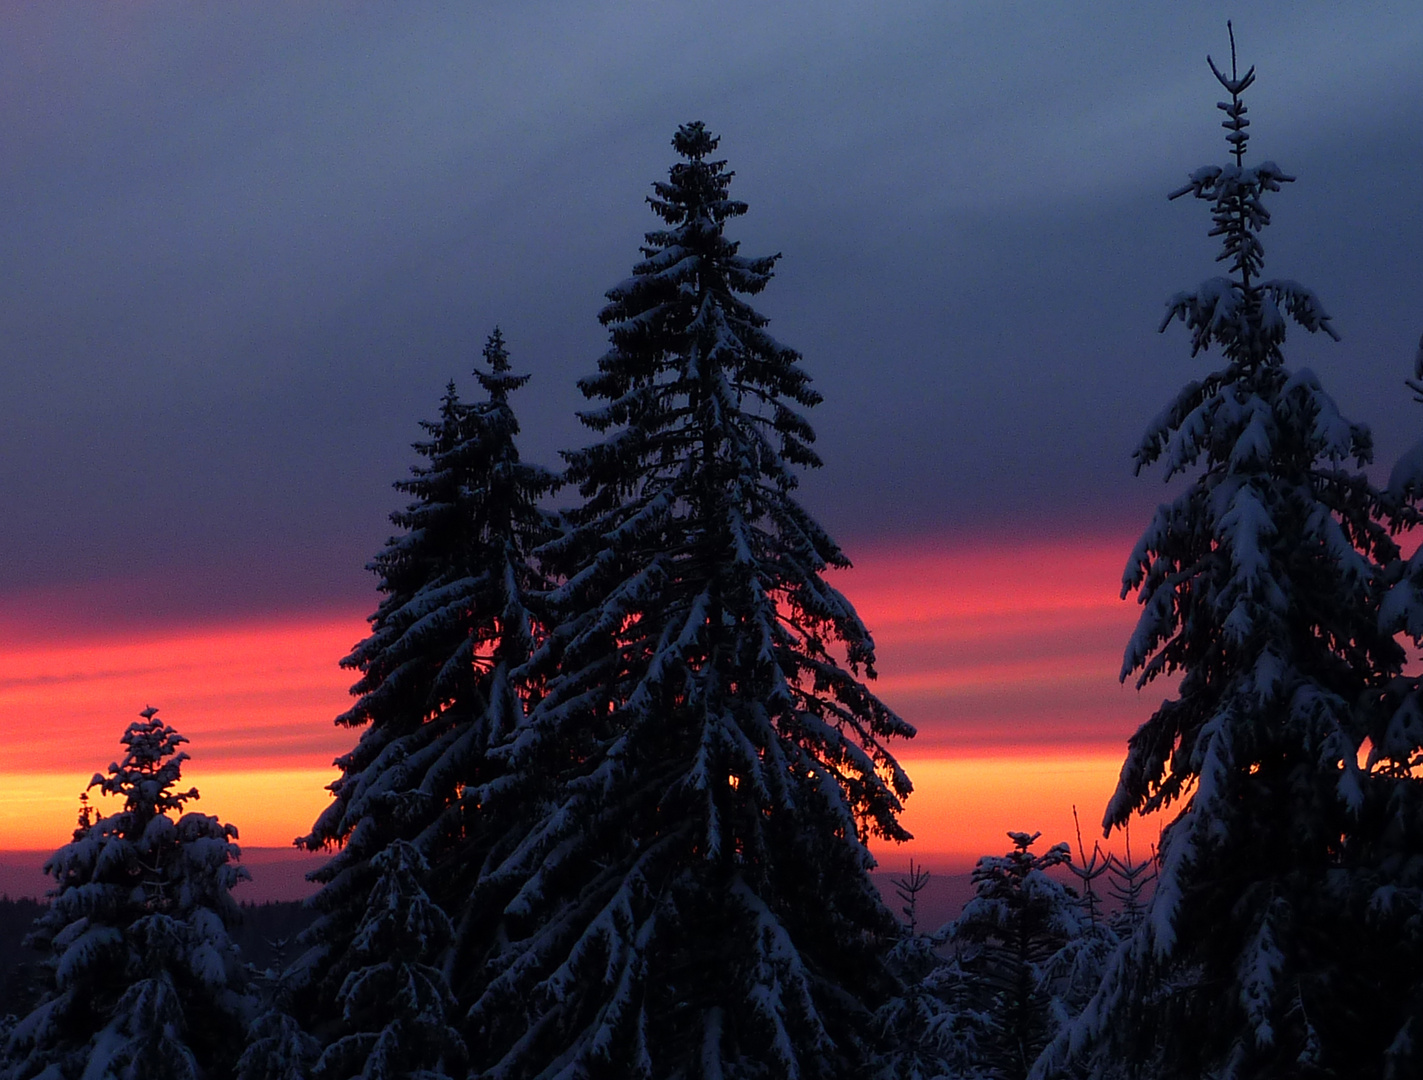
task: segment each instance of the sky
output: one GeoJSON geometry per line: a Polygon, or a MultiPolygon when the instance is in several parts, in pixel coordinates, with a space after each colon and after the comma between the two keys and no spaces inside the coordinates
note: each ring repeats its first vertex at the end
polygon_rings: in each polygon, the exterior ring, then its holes
{"type": "Polygon", "coordinates": [[[1344,340],[1288,342],[1289,363],[1314,368],[1347,415],[1373,427],[1381,477],[1423,430],[1423,415],[1404,386],[1423,319],[1423,224],[1417,196],[1423,153],[1423,12],[1402,4],[685,4],[645,0],[580,11],[564,4],[56,4],[0,6],[0,709],[0,849],[51,847],[64,839],[79,786],[113,757],[122,727],[149,702],[188,735],[205,806],[239,822],[249,845],[285,845],[320,807],[331,760],[354,736],[333,726],[351,676],[337,668],[376,600],[366,562],[384,542],[413,439],[452,376],[466,386],[481,344],[497,323],[531,384],[517,396],[526,458],[556,466],[558,449],[586,444],[574,380],[591,372],[607,341],[596,319],[604,291],[629,274],[677,124],[701,118],[716,132],[750,212],[732,227],[747,254],[782,252],[776,279],[757,302],[778,338],[800,351],[825,400],[812,414],[825,467],[804,479],[802,497],[857,563],[839,583],[877,634],[883,696],[922,731],[902,753],[919,781],[906,818],[927,853],[965,858],[1011,828],[1066,829],[1071,801],[1104,804],[1126,737],[1161,699],[1116,682],[1134,608],[1117,594],[1129,547],[1169,489],[1130,467],[1135,441],[1180,385],[1210,369],[1177,326],[1156,334],[1166,299],[1215,272],[1206,208],[1164,196],[1225,149],[1205,54],[1228,59],[1227,17],[1260,81],[1248,94],[1255,160],[1274,159],[1299,179],[1273,200],[1266,270],[1316,289],[1344,340]]]}

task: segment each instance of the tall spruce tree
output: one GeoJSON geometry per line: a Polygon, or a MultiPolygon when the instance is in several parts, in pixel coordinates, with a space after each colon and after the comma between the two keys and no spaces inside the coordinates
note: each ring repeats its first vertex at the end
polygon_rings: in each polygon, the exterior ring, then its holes
{"type": "Polygon", "coordinates": [[[245,973],[227,931],[239,914],[229,889],[248,874],[238,866],[237,828],[208,815],[182,810],[198,791],[179,789],[185,739],[147,708],[122,736],[126,755],[88,785],[123,800],[123,810],[95,817],[86,804],[71,842],[58,850],[44,866],[57,885],[29,940],[48,954],[53,983],[34,1010],[14,1027],[6,1051],[5,1080],[198,1080],[231,1075],[252,1003],[244,990],[245,973]]]}
{"type": "Polygon", "coordinates": [[[580,388],[600,405],[580,416],[604,441],[564,456],[584,499],[566,539],[549,549],[566,579],[554,596],[564,616],[533,667],[549,673],[548,689],[513,748],[510,762],[522,775],[556,777],[549,812],[500,872],[520,882],[489,985],[473,1007],[468,1042],[490,1077],[817,1078],[851,1076],[888,981],[880,955],[895,926],[868,878],[867,834],[906,838],[896,818],[909,783],[884,741],[913,734],[861,681],[873,674],[873,641],[850,605],[821,575],[849,560],[795,499],[796,468],[819,465],[803,410],[820,401],[795,352],[776,341],[745,298],[767,286],[777,257],[745,258],[723,229],[747,207],[727,195],[732,175],[713,155],[718,142],[700,122],[679,127],[672,144],[681,157],[649,201],[667,227],[649,233],[631,277],[611,290],[601,316],[612,345],[580,388]]]}
{"type": "Polygon", "coordinates": [[[1195,473],[1178,497],[1160,509],[1130,558],[1122,594],[1136,590],[1143,610],[1122,667],[1141,686],[1174,672],[1180,687],[1134,735],[1104,825],[1119,828],[1133,813],[1178,808],[1163,835],[1158,880],[1145,918],[1117,955],[1081,1021],[1039,1062],[1038,1075],[1052,1075],[1074,1054],[1106,1076],[1116,1062],[1136,1075],[1162,1077],[1378,1076],[1383,1052],[1397,1032],[1397,1007],[1374,985],[1369,959],[1378,949],[1354,887],[1368,846],[1361,827],[1375,778],[1358,761],[1381,691],[1401,669],[1402,650],[1377,619],[1382,568],[1395,562],[1398,551],[1379,516],[1389,509],[1359,469],[1372,457],[1368,430],[1344,420],[1311,371],[1286,369],[1281,351],[1288,323],[1337,337],[1315,294],[1292,281],[1263,278],[1260,232],[1269,221],[1264,199],[1292,179],[1271,161],[1247,167],[1248,122],[1242,96],[1255,77],[1236,70],[1233,37],[1230,75],[1210,67],[1230,98],[1221,104],[1232,160],[1198,170],[1172,197],[1191,195],[1208,203],[1228,273],[1172,299],[1162,329],[1179,317],[1191,333],[1193,355],[1217,347],[1225,365],[1186,387],[1151,426],[1135,457],[1139,469],[1160,461],[1168,478],[1195,473]]]}
{"type": "Polygon", "coordinates": [[[313,901],[321,914],[303,938],[310,945],[293,974],[315,985],[306,1002],[319,1033],[339,1025],[341,983],[355,958],[347,957],[378,875],[373,862],[395,840],[410,841],[436,869],[437,900],[460,926],[460,947],[478,957],[480,934],[489,928],[479,879],[491,854],[515,839],[510,817],[494,821],[501,767],[490,752],[522,723],[526,689],[515,674],[533,650],[536,621],[527,603],[544,584],[528,553],[551,535],[552,519],[538,502],[557,482],[550,471],[520,460],[516,442],[519,427],[508,398],[529,376],[512,374],[503,338],[496,328],[483,349],[487,368],[474,372],[487,397],[473,406],[460,401],[453,382],[446,389],[438,421],[421,423],[430,438],[413,446],[425,461],[395,487],[414,498],[391,518],[401,530],[370,565],[385,596],[371,620],[372,632],[341,664],[361,671],[356,702],[336,723],[366,727],[356,748],[336,762],[343,774],[331,785],[335,799],[300,843],[311,849],[341,848],[313,877],[324,886],[313,901]]]}

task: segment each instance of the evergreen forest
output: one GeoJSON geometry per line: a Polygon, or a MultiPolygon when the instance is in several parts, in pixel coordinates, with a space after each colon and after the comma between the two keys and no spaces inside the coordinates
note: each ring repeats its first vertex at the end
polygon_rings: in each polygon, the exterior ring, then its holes
{"type": "Polygon", "coordinates": [[[1169,197],[1203,204],[1218,274],[1169,299],[1160,330],[1183,332],[1195,372],[1148,424],[1133,462],[1173,484],[1127,560],[1122,592],[1141,605],[1121,674],[1139,686],[1170,678],[1173,692],[1131,737],[1102,829],[1126,830],[1138,815],[1167,811],[1159,844],[1124,857],[1015,830],[976,864],[970,901],[946,926],[925,925],[920,902],[928,875],[914,863],[882,897],[867,843],[910,839],[899,818],[913,785],[894,755],[916,732],[876,694],[876,644],[851,603],[828,580],[849,558],[797,497],[800,476],[817,467],[813,362],[776,338],[753,302],[773,281],[780,255],[744,255],[733,233],[745,212],[714,134],[698,121],[676,129],[673,163],[647,199],[654,217],[627,278],[606,290],[607,349],[580,382],[586,440],[551,470],[520,457],[517,404],[531,378],[499,328],[492,328],[467,393],[451,381],[418,439],[391,538],[368,565],[380,593],[367,636],[340,662],[357,678],[340,723],[359,736],[300,848],[326,856],[305,911],[243,912],[230,892],[245,876],[236,826],[193,809],[182,734],[150,707],[121,734],[121,756],[90,784],[121,808],[100,814],[85,799],[71,839],[48,859],[49,900],[4,909],[29,925],[24,948],[7,938],[0,1080],[1172,1080],[1423,1076],[1423,687],[1406,651],[1423,643],[1423,555],[1406,557],[1423,502],[1423,454],[1407,456],[1379,486],[1368,427],[1344,417],[1312,371],[1287,366],[1286,333],[1338,336],[1319,297],[1297,281],[1266,276],[1263,240],[1272,202],[1295,178],[1251,153],[1246,99],[1255,71],[1238,67],[1212,64],[1226,141],[1223,163],[1196,169],[1169,197]]]}

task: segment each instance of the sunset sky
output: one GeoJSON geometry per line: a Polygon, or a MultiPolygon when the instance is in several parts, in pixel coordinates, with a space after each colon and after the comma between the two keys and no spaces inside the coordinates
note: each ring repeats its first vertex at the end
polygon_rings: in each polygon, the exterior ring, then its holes
{"type": "Polygon", "coordinates": [[[776,279],[757,303],[781,340],[800,351],[826,402],[812,414],[826,467],[805,479],[803,497],[857,564],[835,578],[877,636],[881,694],[921,731],[901,752],[918,787],[906,817],[920,857],[955,864],[1005,846],[1008,827],[1068,839],[1074,802],[1094,834],[1127,738],[1165,693],[1116,681],[1136,609],[1117,595],[1130,546],[1167,492],[1159,475],[1132,476],[1130,454],[1148,421],[1215,357],[1190,358],[1183,330],[1155,332],[1167,298],[1215,272],[1205,209],[1164,198],[1195,167],[1224,158],[1206,53],[1228,58],[1227,16],[1260,82],[1249,94],[1253,152],[1300,178],[1273,200],[1266,269],[1317,289],[1344,342],[1290,341],[1289,362],[1313,367],[1348,415],[1374,428],[1380,475],[1423,431],[1423,414],[1404,387],[1422,322],[1423,12],[1399,4],[822,4],[645,3],[574,16],[566,5],[53,4],[0,6],[0,852],[52,848],[67,839],[83,784],[118,754],[117,735],[149,703],[188,736],[202,808],[237,823],[249,847],[285,846],[322,808],[332,760],[355,736],[332,726],[352,677],[337,667],[377,599],[364,565],[385,539],[412,441],[451,376],[472,394],[469,368],[496,322],[531,384],[517,396],[526,458],[556,466],[558,449],[585,444],[575,383],[602,353],[601,294],[628,274],[652,218],[643,199],[670,163],[675,125],[699,117],[717,133],[751,212],[732,227],[747,254],[783,252],[776,279]]]}
{"type": "MultiPolygon", "coordinates": [[[[1024,565],[1046,557],[1040,545],[935,550],[927,545],[867,550],[858,568],[837,578],[875,632],[882,658],[877,688],[922,733],[901,751],[919,788],[906,819],[917,838],[911,849],[882,852],[896,865],[912,853],[927,861],[960,863],[996,845],[1006,828],[1043,829],[1064,840],[1074,801],[1094,826],[1115,776],[1123,740],[1155,697],[1116,685],[1122,640],[1131,627],[1132,607],[1114,595],[1123,544],[1065,541],[1052,554],[1062,576],[1047,582],[1015,582],[1024,565]]],[[[352,678],[334,663],[362,633],[361,612],[334,609],[184,626],[130,628],[114,634],[35,629],[31,620],[0,623],[7,675],[0,687],[0,714],[28,719],[6,730],[6,767],[0,774],[0,850],[52,848],[72,828],[78,791],[117,754],[126,701],[153,702],[191,739],[188,775],[204,794],[199,807],[238,824],[249,846],[282,846],[308,827],[324,803],[332,758],[350,746],[355,734],[332,725],[352,678]]]]}

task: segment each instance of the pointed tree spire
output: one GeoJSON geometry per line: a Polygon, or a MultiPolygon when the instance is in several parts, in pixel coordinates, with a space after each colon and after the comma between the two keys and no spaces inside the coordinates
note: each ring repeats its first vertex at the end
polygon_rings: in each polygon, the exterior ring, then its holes
{"type": "Polygon", "coordinates": [[[1231,100],[1222,103],[1231,162],[1198,170],[1171,197],[1190,194],[1207,203],[1229,272],[1171,300],[1162,329],[1179,317],[1190,331],[1193,355],[1218,347],[1225,364],[1186,387],[1152,424],[1136,454],[1137,470],[1159,462],[1168,478],[1188,476],[1178,497],[1160,508],[1129,559],[1122,595],[1135,591],[1143,612],[1125,654],[1122,675],[1142,687],[1167,674],[1180,677],[1176,690],[1133,736],[1104,825],[1120,828],[1132,814],[1171,808],[1176,816],[1163,834],[1157,881],[1149,906],[1072,1035],[1057,1040],[1036,1075],[1051,1076],[1070,1051],[1155,1075],[1376,1075],[1394,1007],[1350,989],[1370,936],[1362,905],[1350,895],[1368,848],[1364,823],[1372,780],[1359,761],[1373,705],[1402,666],[1402,650],[1376,618],[1384,571],[1397,557],[1382,498],[1361,470],[1373,455],[1368,429],[1343,418],[1312,372],[1287,370],[1282,351],[1289,325],[1338,338],[1315,294],[1293,281],[1264,278],[1260,233],[1270,220],[1265,200],[1293,178],[1270,161],[1248,165],[1244,93],[1254,80],[1253,67],[1240,76],[1233,57],[1230,76],[1210,66],[1231,100]]]}
{"type": "Polygon", "coordinates": [[[126,751],[121,763],[111,763],[107,775],[96,773],[89,784],[90,789],[97,788],[104,794],[124,798],[124,811],[134,815],[137,822],[159,814],[181,813],[186,803],[199,797],[196,789],[174,790],[181,775],[182,763],[189,760],[189,755],[177,748],[189,741],[173,728],[156,718],[159,709],[149,706],[140,712],[141,722],[131,723],[120,740],[126,751]]]}
{"type": "Polygon", "coordinates": [[[489,371],[475,370],[476,379],[487,394],[491,407],[499,408],[506,405],[509,392],[525,384],[530,378],[529,374],[519,375],[510,374],[511,365],[501,330],[496,325],[481,352],[489,371]]]}

